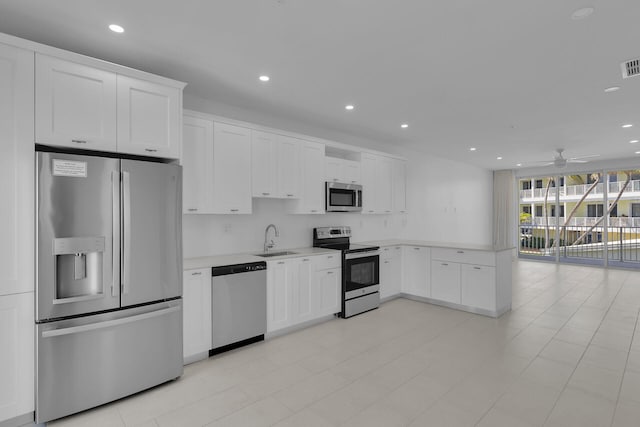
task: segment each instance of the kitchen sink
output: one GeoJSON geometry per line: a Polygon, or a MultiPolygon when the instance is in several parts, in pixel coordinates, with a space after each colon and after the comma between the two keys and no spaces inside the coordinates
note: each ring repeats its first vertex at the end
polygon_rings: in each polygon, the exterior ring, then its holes
{"type": "Polygon", "coordinates": [[[297,254],[297,252],[287,251],[282,251],[278,252],[272,252],[266,253],[256,254],[256,256],[265,257],[272,257],[277,256],[292,255],[297,254]]]}

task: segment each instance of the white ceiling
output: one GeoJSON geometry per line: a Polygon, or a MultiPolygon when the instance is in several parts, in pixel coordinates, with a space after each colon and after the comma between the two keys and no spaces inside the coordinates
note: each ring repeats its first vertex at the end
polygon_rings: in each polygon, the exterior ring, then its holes
{"type": "Polygon", "coordinates": [[[0,0],[0,31],[188,82],[186,92],[241,108],[266,112],[319,127],[377,141],[415,146],[432,153],[490,169],[513,168],[517,162],[552,159],[556,147],[566,148],[565,157],[600,154],[600,159],[635,157],[640,145],[628,143],[632,139],[640,139],[640,77],[622,80],[619,62],[640,56],[640,0],[433,0],[212,0],[106,0],[0,0]],[[589,18],[577,21],[570,18],[575,9],[593,7],[596,11],[589,18]],[[120,24],[127,30],[121,36],[106,29],[111,22],[120,24]],[[271,83],[259,83],[259,74],[271,75],[271,83]],[[615,84],[622,90],[607,94],[602,90],[615,84]],[[348,113],[343,106],[352,102],[356,109],[348,113]],[[634,123],[634,128],[622,129],[622,123],[634,123]],[[399,128],[402,122],[410,123],[408,129],[399,128]]]}

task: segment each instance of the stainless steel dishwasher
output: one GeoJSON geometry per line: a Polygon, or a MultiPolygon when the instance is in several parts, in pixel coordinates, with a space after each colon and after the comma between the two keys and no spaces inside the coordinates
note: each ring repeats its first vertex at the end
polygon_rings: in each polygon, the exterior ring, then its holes
{"type": "Polygon", "coordinates": [[[212,349],[208,352],[212,355],[251,343],[263,340],[266,329],[267,318],[266,311],[266,262],[255,262],[251,263],[216,267],[212,267],[212,349]]]}

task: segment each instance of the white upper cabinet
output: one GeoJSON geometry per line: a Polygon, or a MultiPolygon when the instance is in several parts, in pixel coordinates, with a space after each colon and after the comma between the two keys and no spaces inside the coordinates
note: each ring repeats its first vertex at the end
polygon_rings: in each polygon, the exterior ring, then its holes
{"type": "Polygon", "coordinates": [[[357,184],[361,182],[361,169],[360,162],[327,156],[325,159],[325,173],[326,181],[341,182],[351,184],[357,184]]]}
{"type": "Polygon", "coordinates": [[[375,209],[377,213],[388,214],[392,213],[393,204],[392,201],[392,161],[390,158],[382,157],[378,157],[377,162],[377,167],[375,183],[375,209]]]}
{"type": "Polygon", "coordinates": [[[298,198],[300,194],[300,180],[299,182],[301,163],[301,149],[304,144],[304,141],[296,138],[278,135],[278,158],[277,162],[278,176],[278,188],[280,197],[285,198],[298,198]]]}
{"type": "Polygon", "coordinates": [[[295,199],[300,196],[301,151],[305,141],[295,138],[259,131],[252,130],[252,141],[251,167],[252,175],[252,197],[283,198],[295,199]]]}
{"type": "Polygon", "coordinates": [[[406,197],[406,172],[407,162],[403,160],[397,160],[393,160],[393,212],[405,213],[407,212],[406,197]]]}
{"type": "Polygon", "coordinates": [[[325,184],[323,171],[324,169],[324,156],[325,148],[324,144],[306,141],[302,149],[302,166],[299,171],[300,175],[299,180],[301,187],[300,196],[294,207],[293,213],[302,214],[320,214],[325,212],[325,184]]]}
{"type": "Polygon", "coordinates": [[[180,154],[180,120],[182,113],[181,90],[171,87],[118,75],[117,86],[118,151],[132,154],[170,158],[178,158],[180,154]]]}
{"type": "Polygon", "coordinates": [[[35,92],[36,106],[35,141],[40,144],[125,153],[166,158],[179,158],[181,138],[182,94],[181,85],[171,86],[133,78],[110,71],[36,53],[35,92]]]}
{"type": "Polygon", "coordinates": [[[0,210],[0,233],[2,237],[0,248],[0,425],[9,425],[18,417],[33,413],[34,407],[34,203],[34,63],[33,52],[0,44],[0,158],[0,195],[4,203],[0,210]]]}
{"type": "Polygon", "coordinates": [[[392,191],[392,178],[393,174],[392,167],[392,159],[368,153],[362,154],[361,167],[361,171],[363,191],[363,199],[362,203],[363,207],[362,214],[388,214],[392,213],[393,206],[392,191]]]}
{"type": "Polygon", "coordinates": [[[252,191],[253,197],[278,197],[278,191],[277,148],[276,134],[253,130],[251,134],[251,145],[252,191]]]}
{"type": "Polygon", "coordinates": [[[213,171],[213,121],[185,115],[183,121],[183,155],[182,159],[183,171],[183,213],[195,214],[211,212],[213,171]]]}
{"type": "Polygon", "coordinates": [[[372,214],[377,213],[376,206],[376,198],[377,192],[375,188],[376,182],[377,156],[369,154],[363,154],[361,162],[361,176],[363,189],[362,192],[362,214],[372,214]]]}
{"type": "Polygon", "coordinates": [[[214,122],[213,155],[213,195],[212,212],[223,214],[248,214],[252,212],[251,185],[251,133],[250,129],[224,123],[214,122]]]}
{"type": "Polygon", "coordinates": [[[41,144],[109,151],[116,151],[117,136],[116,115],[116,96],[117,74],[39,54],[36,54],[35,97],[36,114],[35,135],[36,142],[41,144]]]}

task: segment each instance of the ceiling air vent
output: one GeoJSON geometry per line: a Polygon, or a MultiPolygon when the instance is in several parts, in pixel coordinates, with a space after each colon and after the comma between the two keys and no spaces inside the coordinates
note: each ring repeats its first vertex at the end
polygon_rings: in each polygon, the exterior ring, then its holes
{"type": "Polygon", "coordinates": [[[636,76],[640,75],[640,58],[630,60],[626,61],[621,64],[623,78],[627,78],[636,76]]]}

